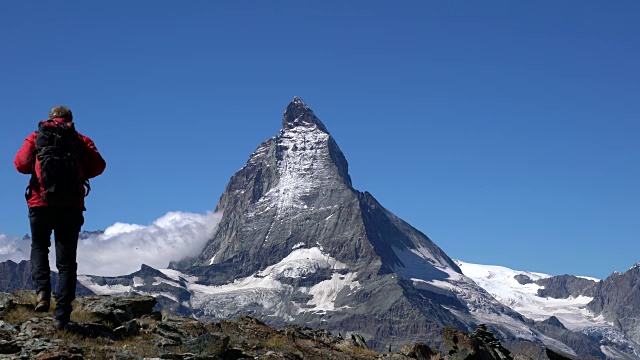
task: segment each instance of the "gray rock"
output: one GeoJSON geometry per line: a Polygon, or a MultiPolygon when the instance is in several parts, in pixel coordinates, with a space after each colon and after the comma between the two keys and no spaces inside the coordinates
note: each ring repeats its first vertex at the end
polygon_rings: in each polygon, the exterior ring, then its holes
{"type": "Polygon", "coordinates": [[[6,315],[7,313],[15,308],[15,303],[17,302],[18,298],[14,295],[6,293],[0,293],[0,315],[6,315]]]}
{"type": "Polygon", "coordinates": [[[194,339],[190,340],[185,343],[189,351],[189,352],[202,355],[213,356],[219,356],[227,350],[229,343],[229,337],[223,334],[216,334],[208,333],[200,336],[194,339]]]}
{"type": "Polygon", "coordinates": [[[521,274],[518,274],[514,276],[514,279],[518,281],[520,284],[525,285],[533,282],[529,276],[521,274]]]}
{"type": "Polygon", "coordinates": [[[351,336],[352,341],[353,341],[356,346],[361,348],[368,349],[368,347],[364,338],[360,335],[356,333],[352,333],[351,336]]]}
{"type": "Polygon", "coordinates": [[[602,314],[606,320],[614,322],[619,329],[629,336],[636,344],[640,344],[640,300],[640,264],[637,264],[626,272],[622,273],[615,273],[599,283],[593,295],[594,299],[588,304],[588,308],[596,314],[602,314]]]}
{"type": "Polygon", "coordinates": [[[117,327],[112,331],[117,338],[122,339],[128,337],[135,336],[139,334],[140,326],[137,321],[133,320],[122,323],[122,326],[117,327]]]}
{"type": "Polygon", "coordinates": [[[175,327],[162,323],[161,323],[151,330],[153,333],[158,335],[162,338],[161,342],[163,347],[169,346],[173,346],[182,344],[184,339],[184,335],[175,327]]]}
{"type": "Polygon", "coordinates": [[[101,296],[88,296],[77,299],[77,305],[74,311],[79,312],[85,312],[92,315],[105,322],[109,322],[113,324],[120,325],[125,322],[144,315],[151,314],[153,308],[156,304],[155,298],[151,296],[125,296],[121,297],[101,296]]]}
{"type": "Polygon", "coordinates": [[[582,295],[592,297],[598,285],[598,282],[591,280],[570,275],[562,275],[537,280],[535,283],[544,287],[538,290],[538,296],[543,297],[548,297],[560,299],[565,299],[571,296],[576,297],[582,295]]]}
{"type": "Polygon", "coordinates": [[[114,330],[110,327],[104,324],[100,323],[89,323],[85,324],[69,324],[68,331],[76,333],[84,337],[95,338],[101,338],[113,340],[117,340],[117,336],[114,334],[114,330]]]}

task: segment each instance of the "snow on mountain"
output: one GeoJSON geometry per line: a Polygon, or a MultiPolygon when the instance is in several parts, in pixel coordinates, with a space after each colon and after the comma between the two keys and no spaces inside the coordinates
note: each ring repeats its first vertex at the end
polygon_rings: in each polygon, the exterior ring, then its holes
{"type": "Polygon", "coordinates": [[[118,284],[99,284],[93,281],[92,277],[85,275],[78,275],[77,278],[78,282],[93,292],[98,295],[117,295],[129,293],[133,290],[133,286],[130,286],[118,284]]]}
{"type": "Polygon", "coordinates": [[[192,294],[191,306],[195,309],[202,309],[205,315],[220,318],[228,317],[247,305],[255,303],[273,311],[274,315],[292,319],[290,315],[305,312],[321,313],[338,309],[335,303],[337,295],[344,289],[351,291],[357,290],[359,283],[355,280],[357,273],[340,271],[346,269],[346,265],[338,261],[322,251],[318,246],[310,248],[296,248],[286,257],[276,264],[270,266],[252,275],[221,286],[210,286],[191,283],[186,287],[192,294]],[[285,302],[281,300],[297,292],[294,286],[287,284],[287,279],[300,279],[314,274],[323,269],[331,270],[331,278],[320,282],[310,287],[300,287],[297,291],[310,297],[307,301],[298,303],[294,301],[285,302]]]}
{"type": "Polygon", "coordinates": [[[133,292],[157,296],[162,295],[176,302],[180,302],[175,295],[166,291],[156,291],[153,287],[160,285],[167,285],[176,289],[181,288],[192,294],[188,304],[182,304],[211,318],[230,318],[241,310],[252,306],[259,305],[272,311],[272,315],[292,320],[294,315],[307,312],[321,314],[346,308],[336,305],[336,298],[342,291],[353,292],[359,288],[356,272],[349,272],[345,265],[325,253],[318,247],[307,248],[297,247],[290,254],[279,262],[245,278],[237,279],[231,283],[218,286],[203,285],[197,283],[198,278],[172,269],[164,269],[158,270],[172,280],[155,277],[148,279],[135,276],[129,281],[124,280],[116,281],[101,280],[96,276],[78,275],[78,281],[95,293],[103,295],[123,294],[133,292]],[[313,276],[321,271],[328,272],[323,280],[316,282],[310,286],[295,287],[288,283],[293,279],[304,279],[313,276]],[[297,301],[282,301],[296,294],[297,301]]]}
{"type": "Polygon", "coordinates": [[[307,206],[303,200],[304,195],[308,194],[326,182],[326,176],[316,170],[327,167],[324,163],[329,156],[325,153],[328,149],[326,145],[329,139],[329,135],[321,131],[310,131],[302,126],[291,129],[283,130],[280,136],[280,145],[297,151],[284,152],[279,168],[281,174],[277,185],[268,191],[259,201],[273,205],[277,210],[276,219],[282,219],[289,216],[291,210],[298,208],[306,208],[307,206]]]}
{"type": "Polygon", "coordinates": [[[500,302],[527,317],[537,321],[542,321],[554,316],[558,318],[566,328],[573,330],[579,330],[589,327],[595,327],[612,324],[608,323],[600,316],[596,316],[585,307],[593,298],[585,296],[569,297],[565,299],[559,299],[538,296],[538,290],[544,288],[533,281],[551,277],[551,275],[541,273],[513,270],[506,267],[474,264],[455,260],[464,274],[472,279],[500,302]],[[519,275],[528,277],[532,282],[520,282],[515,278],[519,275]]]}
{"type": "Polygon", "coordinates": [[[450,281],[459,281],[463,278],[462,274],[457,272],[441,260],[436,258],[426,247],[419,247],[412,249],[400,249],[392,246],[393,251],[400,260],[403,265],[395,268],[399,275],[417,282],[424,282],[429,283],[437,287],[450,288],[450,281]]]}

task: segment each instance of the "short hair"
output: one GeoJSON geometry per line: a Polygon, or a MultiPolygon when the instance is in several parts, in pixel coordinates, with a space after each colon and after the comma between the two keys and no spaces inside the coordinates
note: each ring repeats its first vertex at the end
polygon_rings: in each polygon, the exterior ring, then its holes
{"type": "Polygon", "coordinates": [[[49,115],[49,119],[58,118],[64,118],[70,121],[71,121],[73,120],[73,116],[72,112],[68,107],[64,106],[55,106],[50,110],[49,115]]]}

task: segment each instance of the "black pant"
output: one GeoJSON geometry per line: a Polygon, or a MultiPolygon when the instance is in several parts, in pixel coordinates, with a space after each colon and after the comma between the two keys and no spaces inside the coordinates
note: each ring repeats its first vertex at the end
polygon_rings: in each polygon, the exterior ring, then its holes
{"type": "Polygon", "coordinates": [[[43,291],[50,295],[51,287],[50,269],[48,257],[52,231],[55,235],[56,265],[58,272],[58,283],[55,295],[56,305],[54,312],[54,317],[61,320],[68,321],[72,310],[71,304],[75,297],[77,274],[77,265],[76,260],[78,239],[80,230],[84,222],[83,210],[72,208],[50,207],[35,207],[29,209],[29,215],[32,238],[31,253],[32,279],[37,292],[43,291]]]}

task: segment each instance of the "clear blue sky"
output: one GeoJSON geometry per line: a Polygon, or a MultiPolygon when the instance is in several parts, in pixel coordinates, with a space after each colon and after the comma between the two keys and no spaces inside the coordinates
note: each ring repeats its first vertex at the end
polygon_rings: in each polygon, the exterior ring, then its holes
{"type": "Polygon", "coordinates": [[[11,161],[23,141],[54,104],[71,106],[79,130],[92,138],[108,162],[106,173],[93,181],[94,190],[88,198],[85,230],[103,229],[116,222],[147,224],[169,211],[205,212],[214,208],[227,183],[262,141],[277,134],[284,109],[293,96],[301,96],[324,122],[348,158],[354,188],[372,193],[384,206],[426,234],[455,259],[553,274],[574,274],[604,278],[614,271],[625,271],[640,259],[640,2],[618,1],[507,2],[503,1],[315,1],[63,1],[3,2],[0,26],[0,98],[3,120],[0,169],[1,196],[0,233],[19,237],[29,231],[23,192],[29,177],[16,172],[11,161]]]}

